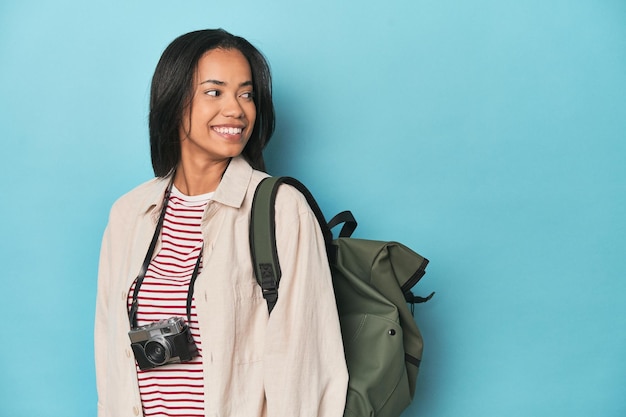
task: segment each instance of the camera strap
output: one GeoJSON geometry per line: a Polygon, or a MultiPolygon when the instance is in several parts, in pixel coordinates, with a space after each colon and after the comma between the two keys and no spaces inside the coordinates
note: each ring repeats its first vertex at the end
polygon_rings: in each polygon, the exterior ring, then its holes
{"type": "MultiPolygon", "coordinates": [[[[133,293],[133,298],[129,314],[129,319],[131,328],[137,328],[138,293],[147,272],[155,250],[163,224],[173,184],[173,180],[174,176],[172,176],[172,180],[166,190],[162,209],[156,226],[154,234],[139,273],[137,277],[133,293]]],[[[191,323],[191,306],[195,282],[198,275],[201,262],[204,245],[202,245],[190,280],[188,291],[186,307],[188,323],[191,323]]]]}

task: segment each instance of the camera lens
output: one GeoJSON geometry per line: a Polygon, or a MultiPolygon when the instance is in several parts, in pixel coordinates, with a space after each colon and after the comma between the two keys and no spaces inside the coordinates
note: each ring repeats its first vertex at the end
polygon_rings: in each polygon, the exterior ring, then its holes
{"type": "Polygon", "coordinates": [[[145,354],[147,359],[152,363],[156,365],[161,365],[165,363],[169,360],[171,353],[168,344],[168,342],[161,338],[157,339],[152,339],[145,344],[144,349],[145,354]]]}

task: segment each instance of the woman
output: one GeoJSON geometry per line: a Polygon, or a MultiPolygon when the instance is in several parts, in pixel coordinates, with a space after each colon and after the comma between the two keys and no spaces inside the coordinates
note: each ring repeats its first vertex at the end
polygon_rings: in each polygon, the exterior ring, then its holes
{"type": "Polygon", "coordinates": [[[279,299],[270,317],[252,268],[248,240],[250,209],[256,185],[265,177],[262,152],[274,129],[270,70],[262,54],[247,41],[221,30],[205,30],[188,33],[174,40],[163,53],[152,80],[149,123],[152,162],[156,177],[120,198],[112,208],[101,248],[95,330],[95,344],[99,417],[143,416],[342,416],[347,386],[347,373],[329,269],[320,229],[303,196],[289,186],[281,186],[276,199],[276,237],[282,273],[279,299]],[[185,343],[170,346],[174,338],[185,343]]]}

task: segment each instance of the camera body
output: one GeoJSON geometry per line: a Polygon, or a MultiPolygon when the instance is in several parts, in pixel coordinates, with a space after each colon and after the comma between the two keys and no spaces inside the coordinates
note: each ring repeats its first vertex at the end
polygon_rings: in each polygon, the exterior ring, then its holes
{"type": "Polygon", "coordinates": [[[140,369],[144,370],[153,368],[171,363],[177,363],[190,361],[198,354],[196,346],[191,335],[190,330],[182,317],[172,317],[171,318],[162,320],[132,329],[128,332],[131,342],[131,346],[140,369]]]}

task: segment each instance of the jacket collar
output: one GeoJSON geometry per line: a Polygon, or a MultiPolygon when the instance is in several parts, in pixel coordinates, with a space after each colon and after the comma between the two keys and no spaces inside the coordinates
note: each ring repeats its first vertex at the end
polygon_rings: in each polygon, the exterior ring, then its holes
{"type": "MultiPolygon", "coordinates": [[[[212,200],[225,205],[235,208],[240,208],[244,201],[253,172],[253,168],[249,164],[242,156],[232,158],[216,190],[212,200]]],[[[163,205],[165,191],[171,180],[171,175],[165,178],[156,178],[149,184],[145,200],[145,208],[146,212],[151,211],[156,221],[163,205]]]]}

